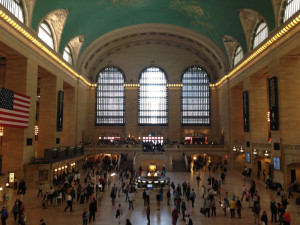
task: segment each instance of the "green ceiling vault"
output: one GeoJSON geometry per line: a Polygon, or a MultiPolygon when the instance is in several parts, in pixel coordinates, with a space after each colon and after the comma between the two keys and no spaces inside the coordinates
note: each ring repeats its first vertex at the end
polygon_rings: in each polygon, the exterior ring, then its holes
{"type": "Polygon", "coordinates": [[[187,28],[200,33],[206,36],[213,41],[226,53],[222,38],[225,35],[230,35],[240,42],[245,53],[247,49],[245,37],[239,16],[239,9],[244,8],[253,9],[262,15],[266,20],[271,31],[274,28],[275,22],[271,0],[36,0],[32,22],[33,29],[37,30],[39,24],[45,15],[56,9],[68,9],[69,13],[62,35],[59,50],[61,54],[65,46],[71,39],[79,35],[84,34],[85,38],[81,53],[95,40],[104,34],[123,27],[140,24],[153,23],[171,24],[187,28]]]}

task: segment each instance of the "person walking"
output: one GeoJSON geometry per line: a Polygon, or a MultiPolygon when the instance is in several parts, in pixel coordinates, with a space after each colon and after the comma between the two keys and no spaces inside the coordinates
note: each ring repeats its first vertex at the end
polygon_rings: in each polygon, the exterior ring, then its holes
{"type": "Polygon", "coordinates": [[[16,201],[12,209],[12,212],[10,213],[12,213],[14,217],[14,221],[17,222],[17,217],[19,213],[19,207],[17,203],[17,201],[16,201]]]}
{"type": "Polygon", "coordinates": [[[132,209],[133,210],[134,209],[133,204],[134,196],[132,191],[131,190],[128,194],[128,200],[129,206],[129,210],[132,209]]]}
{"type": "Polygon", "coordinates": [[[148,204],[146,209],[147,219],[148,223],[146,224],[150,225],[150,205],[148,204]]]}
{"type": "Polygon", "coordinates": [[[212,208],[211,216],[216,216],[216,201],[214,197],[211,201],[211,210],[212,208]]]}
{"type": "Polygon", "coordinates": [[[204,199],[206,191],[205,186],[203,184],[201,190],[201,195],[203,199],[204,199]]]}
{"type": "Polygon", "coordinates": [[[283,224],[286,225],[290,225],[291,221],[290,217],[290,213],[286,210],[284,214],[283,215],[283,224]]]}
{"type": "Polygon", "coordinates": [[[72,206],[73,202],[73,199],[71,195],[69,194],[67,197],[67,207],[64,209],[65,213],[67,209],[70,208],[70,212],[73,212],[72,206]]]}
{"type": "Polygon", "coordinates": [[[42,184],[40,182],[38,190],[38,195],[37,196],[38,198],[41,193],[41,197],[43,197],[42,188],[42,184]]]}
{"type": "Polygon", "coordinates": [[[268,225],[268,217],[266,211],[264,211],[262,217],[261,215],[261,220],[264,224],[262,225],[268,225]]]}
{"type": "Polygon", "coordinates": [[[235,216],[236,203],[234,199],[232,198],[230,202],[229,203],[230,210],[231,216],[231,218],[234,218],[235,216]]]}
{"type": "Polygon", "coordinates": [[[190,199],[192,202],[192,208],[194,208],[194,203],[196,196],[194,189],[192,189],[192,191],[190,193],[190,199]]]}
{"type": "Polygon", "coordinates": [[[186,209],[186,204],[183,198],[182,199],[181,208],[182,216],[182,220],[186,221],[185,220],[185,214],[187,207],[186,209]]]}
{"type": "Polygon", "coordinates": [[[6,221],[8,217],[8,213],[7,210],[5,206],[3,206],[1,212],[0,211],[1,215],[1,219],[2,225],[6,225],[6,221]]]}
{"type": "Polygon", "coordinates": [[[85,208],[82,215],[83,225],[87,225],[88,223],[88,212],[86,208],[85,208]]]}
{"type": "Polygon", "coordinates": [[[97,203],[94,197],[91,201],[90,205],[89,206],[89,222],[91,222],[92,217],[94,222],[95,220],[95,215],[97,211],[97,203]]]}
{"type": "Polygon", "coordinates": [[[276,201],[271,201],[270,205],[271,215],[271,222],[273,222],[273,221],[277,223],[277,210],[276,201]]]}
{"type": "Polygon", "coordinates": [[[241,213],[242,207],[241,200],[240,202],[239,197],[237,197],[236,207],[238,216],[239,216],[240,219],[241,217],[241,213]]]}
{"type": "Polygon", "coordinates": [[[300,195],[298,195],[295,200],[296,205],[297,205],[298,212],[300,215],[300,195]]]}
{"type": "Polygon", "coordinates": [[[166,194],[167,196],[167,205],[170,205],[170,200],[171,196],[170,192],[170,188],[169,187],[166,194]]]}
{"type": "Polygon", "coordinates": [[[172,225],[176,225],[177,223],[178,216],[178,212],[176,208],[177,207],[174,207],[171,216],[172,214],[172,225]]]}
{"type": "Polygon", "coordinates": [[[121,206],[121,204],[119,204],[117,209],[116,212],[116,217],[118,220],[118,224],[120,224],[121,216],[123,212],[123,210],[121,206]]]}
{"type": "Polygon", "coordinates": [[[254,214],[254,222],[255,224],[259,224],[259,218],[260,210],[261,210],[259,202],[256,202],[253,207],[252,209],[254,214]]]}
{"type": "Polygon", "coordinates": [[[160,210],[160,206],[161,196],[160,192],[158,191],[156,195],[157,205],[157,210],[160,210]]]}
{"type": "Polygon", "coordinates": [[[208,217],[210,217],[211,201],[212,200],[208,197],[207,197],[204,203],[204,206],[206,210],[205,215],[207,214],[208,217]]]}
{"type": "Polygon", "coordinates": [[[243,201],[244,196],[247,196],[247,188],[245,184],[244,184],[242,188],[242,196],[241,201],[243,201]]]}

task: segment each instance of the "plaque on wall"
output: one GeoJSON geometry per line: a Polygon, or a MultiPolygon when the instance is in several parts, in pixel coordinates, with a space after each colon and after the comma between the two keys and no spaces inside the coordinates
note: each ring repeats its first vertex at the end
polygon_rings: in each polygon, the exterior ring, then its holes
{"type": "Polygon", "coordinates": [[[244,131],[247,132],[250,130],[249,117],[249,106],[248,95],[248,91],[244,91],[243,94],[243,117],[244,131]]]}
{"type": "Polygon", "coordinates": [[[39,170],[39,181],[48,181],[48,170],[39,170]]]}
{"type": "Polygon", "coordinates": [[[273,77],[269,79],[269,102],[270,120],[270,129],[273,130],[278,130],[279,128],[279,124],[278,105],[278,101],[277,78],[275,77],[273,77]]]}
{"type": "Polygon", "coordinates": [[[58,95],[57,98],[58,96],[57,107],[57,131],[62,131],[63,129],[63,108],[64,96],[64,92],[62,91],[58,91],[58,95]]]}

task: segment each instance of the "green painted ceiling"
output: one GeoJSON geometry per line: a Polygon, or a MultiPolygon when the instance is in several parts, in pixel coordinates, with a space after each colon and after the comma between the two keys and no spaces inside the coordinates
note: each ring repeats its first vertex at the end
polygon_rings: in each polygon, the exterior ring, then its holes
{"type": "Polygon", "coordinates": [[[151,23],[171,24],[187,28],[203,34],[212,40],[225,52],[225,48],[222,39],[223,35],[230,35],[239,41],[245,51],[247,49],[245,37],[239,16],[239,9],[244,8],[253,9],[262,15],[266,20],[271,31],[274,27],[274,15],[271,0],[36,0],[33,16],[32,25],[33,29],[37,30],[39,24],[45,15],[54,10],[59,9],[69,9],[69,14],[62,35],[59,50],[62,53],[65,46],[71,39],[79,35],[84,34],[85,38],[81,51],[82,52],[95,40],[105,33],[121,28],[132,25],[151,23]]]}

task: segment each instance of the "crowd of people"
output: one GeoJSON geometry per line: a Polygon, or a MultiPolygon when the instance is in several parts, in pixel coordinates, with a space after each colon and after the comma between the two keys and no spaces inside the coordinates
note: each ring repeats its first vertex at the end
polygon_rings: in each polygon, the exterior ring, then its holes
{"type": "MultiPolygon", "coordinates": [[[[290,213],[288,207],[290,201],[296,201],[297,206],[300,214],[300,196],[294,196],[294,184],[290,185],[287,191],[282,188],[280,188],[269,196],[269,206],[261,205],[261,194],[262,190],[258,188],[257,183],[259,181],[250,176],[251,170],[247,169],[246,179],[245,176],[245,168],[242,172],[241,180],[243,184],[239,193],[230,193],[228,187],[223,189],[227,183],[227,169],[222,163],[206,163],[206,159],[202,158],[200,163],[192,170],[196,186],[185,181],[176,184],[172,180],[169,186],[162,187],[157,189],[149,189],[137,190],[134,182],[136,177],[141,176],[142,172],[141,166],[136,172],[129,168],[123,171],[116,171],[116,168],[109,169],[103,161],[87,164],[84,171],[76,171],[61,173],[57,181],[56,185],[47,190],[40,183],[38,186],[37,197],[41,199],[41,205],[45,210],[50,207],[60,207],[64,211],[74,212],[74,204],[83,205],[82,218],[83,225],[95,221],[97,213],[102,204],[102,199],[104,195],[111,197],[111,203],[115,208],[116,212],[115,216],[119,225],[123,219],[123,209],[127,204],[129,211],[136,210],[135,201],[140,195],[143,200],[146,214],[147,222],[150,225],[151,211],[155,210],[160,211],[164,203],[173,208],[170,212],[170,217],[172,225],[176,225],[180,219],[187,225],[192,225],[197,218],[192,218],[192,212],[199,210],[205,217],[228,216],[233,219],[236,218],[243,218],[243,210],[250,210],[253,215],[253,222],[257,224],[268,224],[268,222],[275,222],[281,225],[288,225],[291,221],[290,213]],[[116,175],[112,184],[112,173],[116,175]],[[155,201],[154,207],[149,201],[155,201]],[[154,198],[150,198],[151,194],[154,198]],[[197,204],[195,208],[195,201],[197,204]]],[[[22,225],[26,224],[25,208],[21,198],[17,198],[11,212],[15,222],[22,225]]],[[[6,224],[6,220],[9,214],[7,208],[3,207],[1,211],[1,218],[2,224],[6,224]]],[[[18,192],[22,197],[26,192],[26,186],[24,181],[20,181],[18,192]]],[[[131,225],[130,218],[126,218],[126,224],[131,225]]],[[[45,225],[45,221],[41,219],[40,224],[45,225]]]]}

